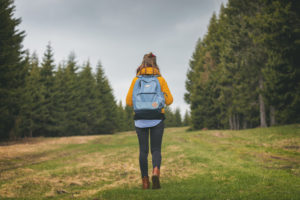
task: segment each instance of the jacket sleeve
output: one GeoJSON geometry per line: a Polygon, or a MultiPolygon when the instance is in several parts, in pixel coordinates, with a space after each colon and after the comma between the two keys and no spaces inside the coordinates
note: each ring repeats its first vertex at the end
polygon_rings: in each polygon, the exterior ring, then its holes
{"type": "Polygon", "coordinates": [[[173,97],[168,87],[167,83],[163,77],[159,77],[159,81],[161,86],[161,89],[164,94],[165,100],[166,105],[168,105],[172,104],[173,100],[173,97]]]}
{"type": "Polygon", "coordinates": [[[129,106],[133,106],[132,98],[133,90],[135,83],[138,78],[136,76],[132,81],[131,85],[127,94],[126,100],[126,104],[129,106]]]}

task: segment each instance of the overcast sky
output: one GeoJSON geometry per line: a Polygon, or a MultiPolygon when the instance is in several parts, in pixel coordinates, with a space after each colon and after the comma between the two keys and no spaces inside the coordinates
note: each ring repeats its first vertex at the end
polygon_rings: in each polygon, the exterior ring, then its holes
{"type": "Polygon", "coordinates": [[[36,51],[41,59],[49,40],[54,50],[54,55],[56,64],[67,58],[71,51],[74,51],[77,57],[78,64],[82,65],[85,61],[90,60],[94,70],[98,61],[102,63],[103,67],[113,89],[117,101],[121,100],[125,103],[126,95],[136,69],[141,62],[144,54],[152,52],[157,56],[157,62],[174,98],[172,108],[180,107],[182,115],[189,106],[184,102],[183,98],[185,91],[185,83],[189,60],[193,52],[197,40],[205,34],[210,17],[214,11],[218,13],[221,3],[227,4],[225,0],[101,0],[15,0],[16,10],[15,16],[23,18],[19,28],[26,31],[26,36],[24,42],[24,47],[32,52],[36,51]]]}

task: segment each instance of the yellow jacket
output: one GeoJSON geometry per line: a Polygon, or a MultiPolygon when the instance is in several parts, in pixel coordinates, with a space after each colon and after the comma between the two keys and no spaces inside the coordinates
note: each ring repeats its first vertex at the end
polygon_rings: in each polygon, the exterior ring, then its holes
{"type": "MultiPolygon", "coordinates": [[[[173,100],[172,94],[171,93],[165,80],[162,76],[159,76],[157,77],[161,87],[162,92],[164,93],[165,101],[166,105],[168,105],[172,104],[173,100]]],[[[133,90],[135,83],[138,78],[139,77],[135,77],[132,81],[131,85],[127,94],[126,100],[126,104],[129,106],[133,106],[132,98],[133,90]]],[[[145,67],[147,68],[143,68],[137,75],[149,74],[152,75],[152,74],[157,75],[161,75],[159,71],[155,68],[149,67],[145,67]]],[[[164,109],[162,109],[162,113],[164,113],[164,109]]]]}

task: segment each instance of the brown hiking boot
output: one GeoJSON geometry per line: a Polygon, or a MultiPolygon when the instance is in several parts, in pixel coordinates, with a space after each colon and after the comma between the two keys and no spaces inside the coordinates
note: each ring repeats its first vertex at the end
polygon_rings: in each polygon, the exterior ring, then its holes
{"type": "Polygon", "coordinates": [[[159,176],[160,178],[160,169],[157,167],[156,166],[153,170],[152,177],[152,189],[157,189],[161,188],[160,185],[159,176]]]}
{"type": "Polygon", "coordinates": [[[142,179],[142,188],[145,189],[149,189],[150,187],[149,177],[148,176],[144,176],[142,179]]]}

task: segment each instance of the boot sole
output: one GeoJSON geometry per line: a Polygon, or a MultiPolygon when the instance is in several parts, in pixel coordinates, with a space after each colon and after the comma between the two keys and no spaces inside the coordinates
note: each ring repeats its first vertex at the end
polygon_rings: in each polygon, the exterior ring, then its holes
{"type": "Polygon", "coordinates": [[[152,176],[152,189],[160,189],[161,188],[160,185],[159,177],[157,176],[152,176]]]}

